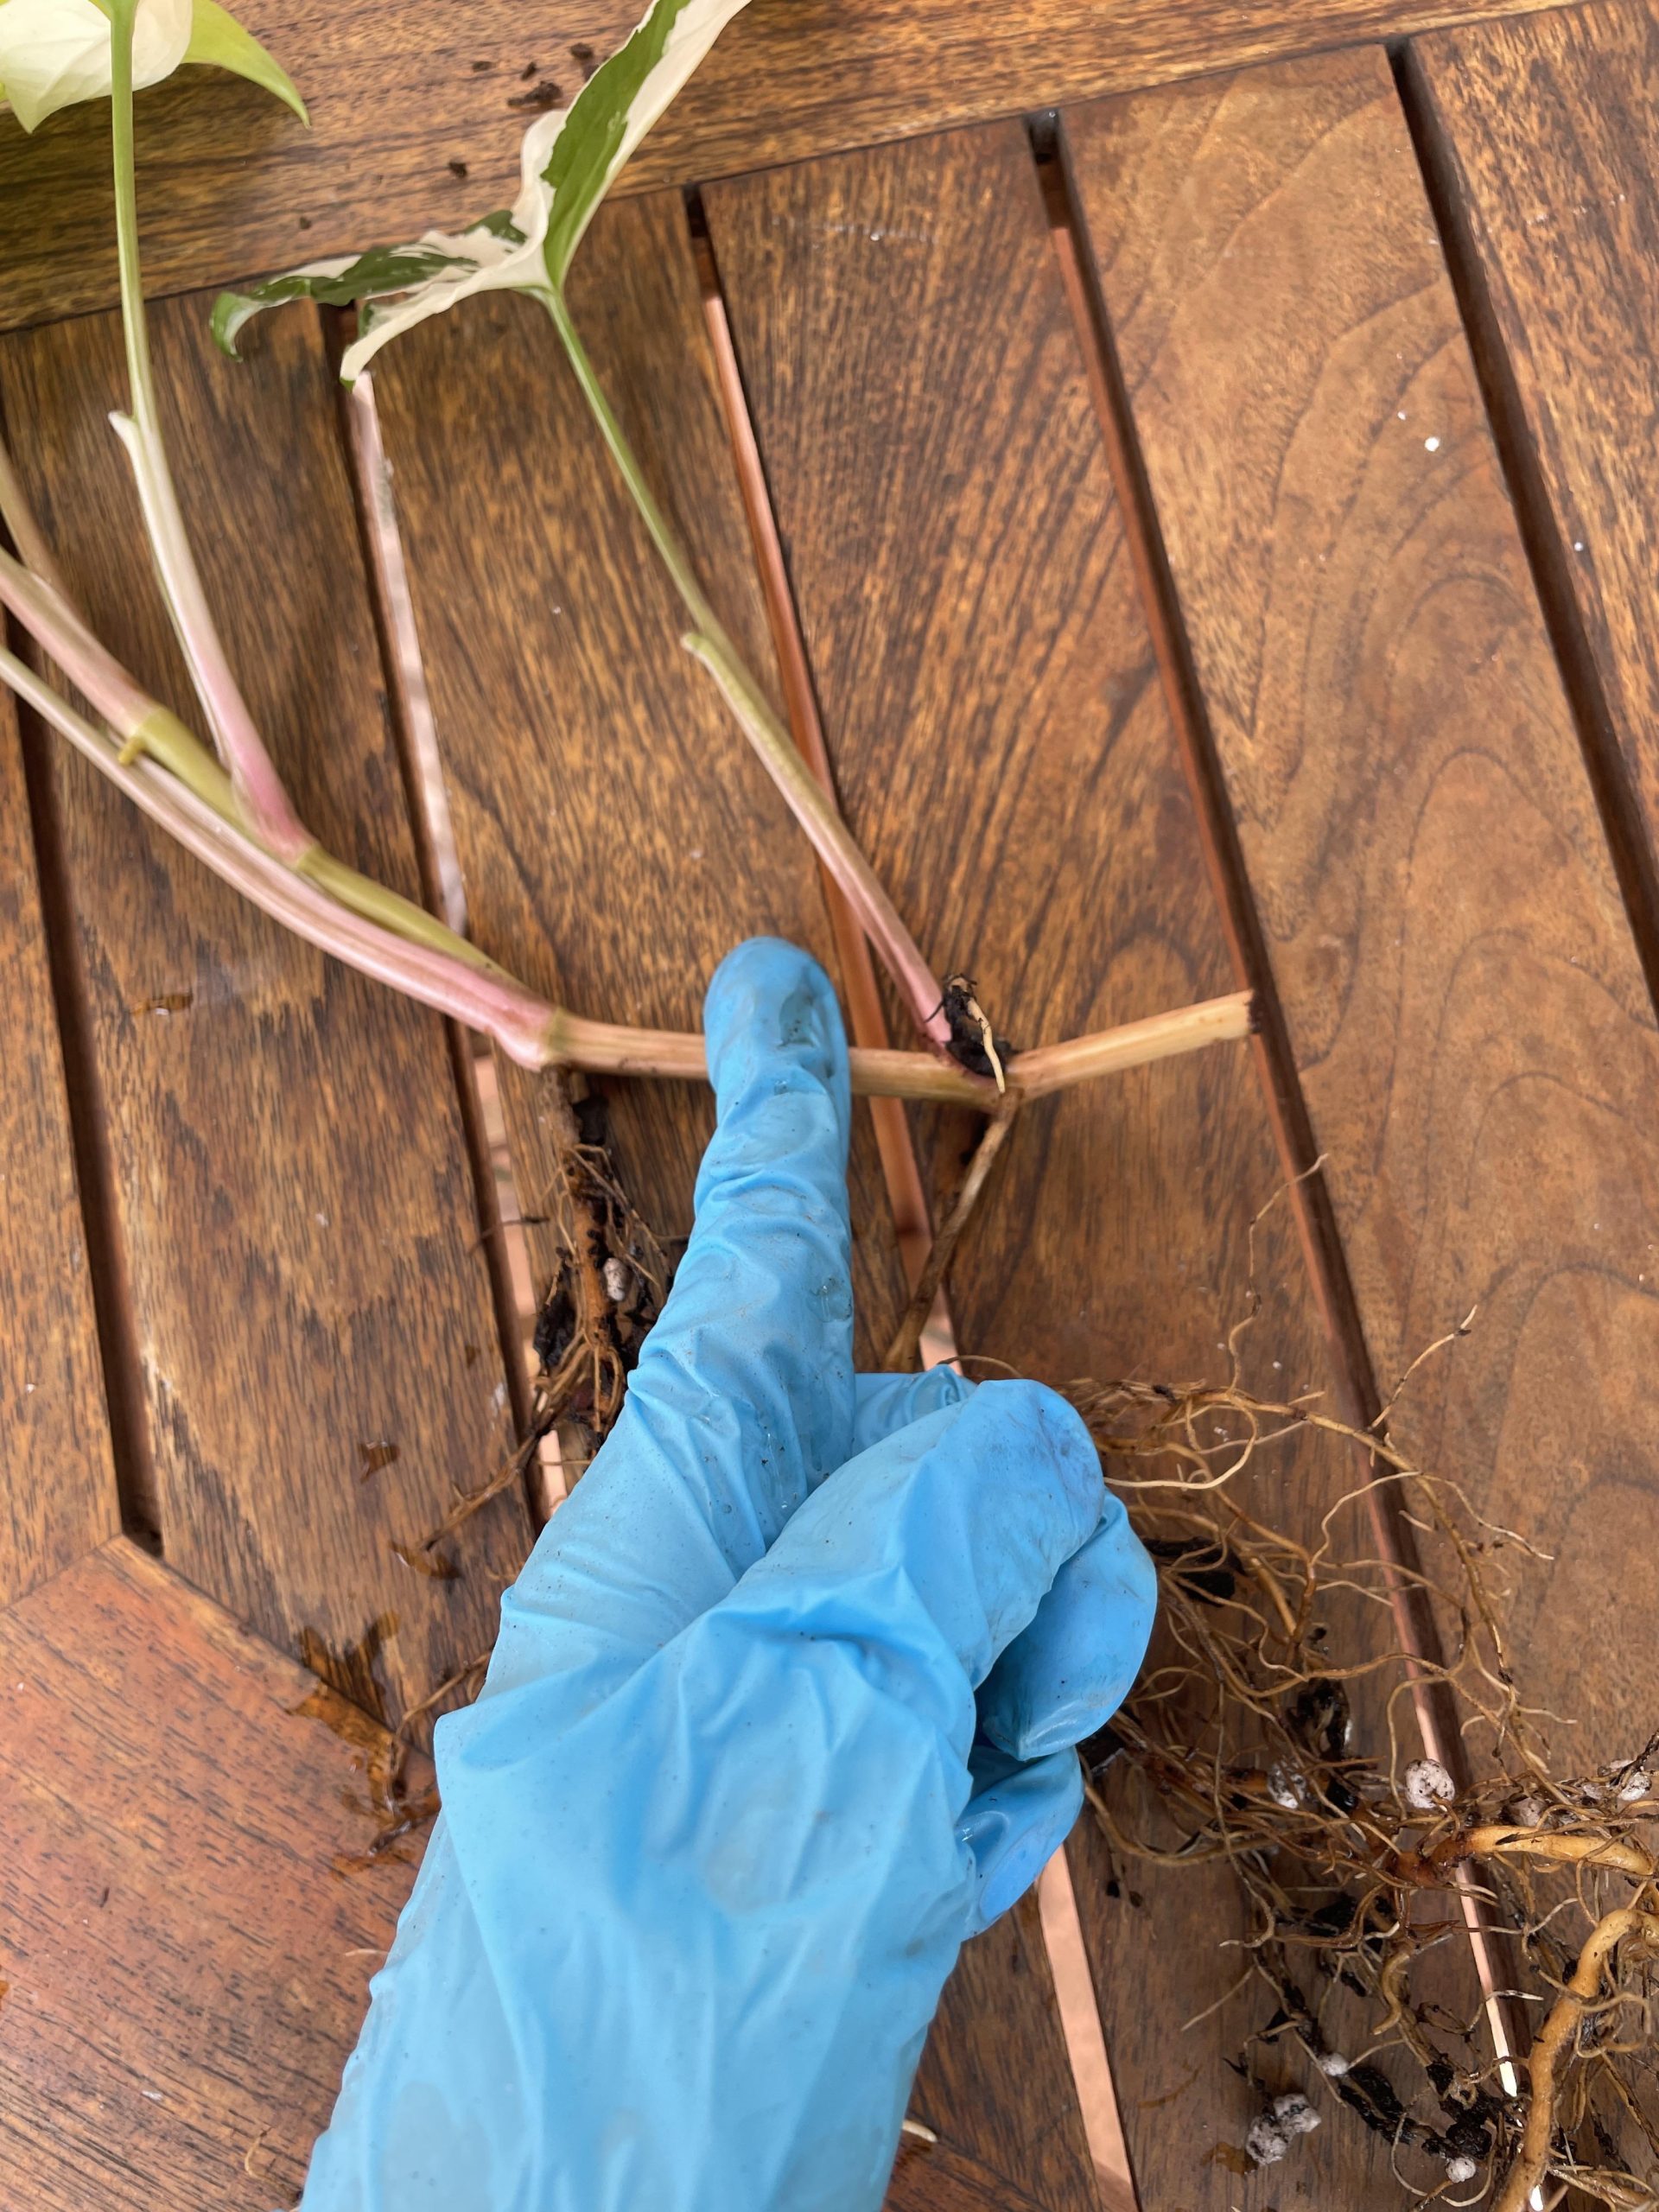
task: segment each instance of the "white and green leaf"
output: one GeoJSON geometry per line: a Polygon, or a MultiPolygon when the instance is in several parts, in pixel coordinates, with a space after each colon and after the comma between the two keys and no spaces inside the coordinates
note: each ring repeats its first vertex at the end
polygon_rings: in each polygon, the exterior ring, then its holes
{"type": "MultiPolygon", "coordinates": [[[[29,132],[61,107],[110,96],[111,87],[111,0],[0,0],[0,93],[29,132]]],[[[264,48],[215,0],[135,0],[133,10],[133,84],[137,90],[161,82],[185,63],[205,63],[242,76],[270,90],[307,121],[305,107],[290,79],[264,48]]]]}
{"type": "Polygon", "coordinates": [[[523,242],[505,214],[487,219],[471,232],[452,238],[435,232],[414,246],[372,249],[360,256],[347,255],[317,260],[245,292],[226,291],[217,296],[212,314],[212,334],[226,353],[238,355],[237,338],[246,321],[262,310],[302,298],[336,307],[365,302],[365,316],[370,316],[378,298],[406,296],[445,278],[456,283],[487,269],[495,255],[505,257],[523,242]]]}
{"type": "Polygon", "coordinates": [[[574,101],[542,173],[550,206],[543,253],[549,280],[556,289],[562,289],[569,268],[592,216],[642,139],[676,97],[746,0],[656,0],[625,44],[600,67],[574,101]]]}
{"type": "Polygon", "coordinates": [[[626,43],[597,70],[569,105],[537,117],[520,148],[520,190],[512,208],[487,217],[459,235],[430,231],[409,247],[375,249],[361,257],[314,263],[216,302],[213,326],[222,344],[233,352],[236,334],[254,314],[300,296],[360,306],[358,336],[342,360],[341,374],[352,382],[381,346],[401,332],[479,292],[505,289],[539,294],[561,293],[573,257],[596,209],[639,143],[747,0],[656,0],[626,43]]]}
{"type": "Polygon", "coordinates": [[[213,310],[213,332],[226,351],[235,353],[237,334],[255,314],[297,298],[312,298],[330,305],[359,304],[359,334],[342,361],[342,377],[353,382],[374,352],[391,336],[478,292],[493,289],[545,289],[541,250],[546,214],[539,173],[564,113],[556,110],[537,118],[521,149],[521,189],[512,209],[495,212],[459,234],[431,231],[409,246],[372,248],[364,254],[316,261],[243,291],[220,295],[213,310]]]}

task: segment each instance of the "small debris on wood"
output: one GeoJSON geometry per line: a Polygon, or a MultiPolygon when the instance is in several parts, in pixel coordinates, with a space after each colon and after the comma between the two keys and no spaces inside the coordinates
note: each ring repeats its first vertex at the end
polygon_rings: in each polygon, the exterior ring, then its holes
{"type": "Polygon", "coordinates": [[[468,164],[463,160],[451,157],[446,164],[449,173],[458,180],[464,181],[469,176],[468,164]]]}
{"type": "Polygon", "coordinates": [[[536,84],[527,92],[510,97],[506,104],[510,109],[546,112],[562,105],[564,97],[561,87],[551,79],[545,79],[536,84]]]}

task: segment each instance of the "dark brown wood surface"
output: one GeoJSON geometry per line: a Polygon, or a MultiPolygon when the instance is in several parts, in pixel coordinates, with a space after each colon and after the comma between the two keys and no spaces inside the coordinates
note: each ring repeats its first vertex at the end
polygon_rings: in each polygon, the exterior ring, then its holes
{"type": "MultiPolygon", "coordinates": [[[[1131,86],[1065,122],[1205,716],[1236,811],[1363,1340],[1341,1380],[1386,1390],[1414,1352],[1477,1306],[1476,1328],[1414,1384],[1395,1424],[1403,1440],[1552,1554],[1518,1575],[1511,1621],[1524,1689],[1580,1720],[1557,1752],[1586,1766],[1630,1754],[1659,1692],[1651,1638],[1612,1671],[1561,1629],[1605,1611],[1610,1560],[1633,1618],[1659,1616],[1659,1570],[1629,1531],[1652,1520],[1659,1142],[1651,1133],[1659,1040],[1596,798],[1617,815],[1649,973],[1659,973],[1659,663],[1649,636],[1655,10],[1630,0],[1503,22],[1478,1],[1325,0],[1303,10],[1077,1],[980,20],[939,0],[765,0],[741,20],[629,178],[701,179],[1131,86]],[[1434,22],[1463,27],[1414,41],[1402,69],[1496,408],[1520,530],[1388,62],[1379,48],[1174,85],[1202,70],[1434,22]]],[[[15,1325],[0,1357],[16,1447],[0,1482],[0,1605],[106,1539],[117,1523],[89,1276],[120,1392],[129,1500],[155,1513],[171,1567],[392,1718],[481,1648],[524,1543],[516,1494],[475,1522],[452,1583],[421,1578],[389,1546],[493,1470],[512,1440],[487,1269],[442,1027],[284,943],[29,728],[78,1132],[114,1201],[87,1238],[56,1049],[26,793],[0,726],[0,800],[11,806],[0,924],[10,950],[0,1249],[15,1325]]],[[[1227,988],[1232,972],[1024,128],[1015,122],[710,184],[704,198],[842,799],[901,906],[941,965],[969,967],[1001,1028],[1043,1041],[1227,988]]],[[[384,1739],[125,1542],[105,1543],[0,1616],[0,1682],[22,1681],[19,1731],[0,1734],[0,1783],[22,1807],[18,1865],[0,1864],[0,2161],[31,2202],[248,2205],[290,2191],[324,2115],[404,1872],[321,1872],[362,1842],[384,1739]]],[[[680,618],[559,357],[527,302],[480,303],[396,348],[378,373],[476,933],[580,1010],[688,1027],[721,951],[754,929],[796,936],[830,961],[830,941],[808,850],[701,674],[678,652],[680,618]]],[[[196,76],[143,101],[151,278],[160,290],[447,222],[509,190],[526,85],[563,85],[626,27],[608,0],[598,16],[535,29],[472,0],[444,20],[291,0],[287,19],[251,17],[317,97],[310,139],[251,89],[196,76]]],[[[957,1261],[957,1332],[969,1350],[1058,1382],[1127,1370],[1185,1381],[1220,1363],[1244,1295],[1246,1226],[1282,1175],[1249,1055],[1172,1063],[1028,1109],[957,1261]]],[[[210,592],[302,807],[346,856],[412,891],[416,874],[357,550],[324,347],[305,314],[260,326],[240,371],[206,341],[201,298],[157,319],[187,510],[202,518],[210,592]]],[[[1363,2212],[1398,2201],[1384,2156],[1335,2113],[1290,2166],[1241,2173],[1253,2095],[1227,2063],[1261,2008],[1237,1997],[1225,1878],[1115,1864],[1087,1824],[1070,1847],[1144,2212],[1363,2212]]],[[[890,2205],[1090,2212],[1093,2186],[1033,1906],[969,1948],[946,1997],[912,2109],[942,2135],[905,2150],[890,2205]]],[[[709,370],[684,214],[677,196],[633,199],[601,216],[575,284],[576,313],[649,472],[735,631],[772,680],[766,628],[709,370]]],[[[106,318],[0,343],[0,399],[75,582],[162,694],[189,705],[140,549],[127,474],[102,415],[119,397],[118,335],[106,318]]],[[[48,233],[0,225],[0,328],[110,297],[105,114],[61,118],[32,143],[0,118],[0,205],[51,196],[48,233]]],[[[699,1090],[612,1086],[611,1130],[624,1179],[671,1240],[710,1124],[699,1090]]],[[[1287,1217],[1259,1238],[1263,1388],[1331,1379],[1287,1217]]],[[[861,1357],[885,1341],[903,1295],[867,1117],[855,1161],[861,1357]]],[[[503,1086],[520,1192],[533,1214],[549,1179],[542,1102],[510,1071],[503,1086]]],[[[938,1195],[959,1176],[972,1125],[918,1115],[923,1162],[938,1195]]],[[[1308,1524],[1348,1471],[1294,1462],[1274,1492],[1308,1524]]]]}
{"type": "Polygon", "coordinates": [[[5,1442],[0,1469],[0,1607],[117,1532],[119,1510],[94,1312],[91,1261],[82,1216],[18,727],[9,695],[0,701],[0,1281],[5,1285],[6,1325],[0,1332],[0,1405],[5,1442]]]}
{"type": "MultiPolygon", "coordinates": [[[[1055,1041],[1230,988],[1086,380],[1024,130],[1007,124],[783,170],[710,188],[704,200],[844,809],[938,972],[969,972],[994,1021],[1020,1046],[1055,1041]]],[[[1123,1317],[1167,1269],[1163,1221],[1183,1181],[1162,1124],[1224,1074],[1224,1055],[1154,1068],[1028,1108],[995,1171],[995,1197],[971,1222],[950,1285],[958,1340],[966,1351],[1036,1350],[1027,1317],[1043,1315],[1043,1372],[1065,1379],[1096,1371],[1123,1317]]],[[[955,1112],[918,1117],[934,1185],[954,1182],[975,1121],[955,1112]]]]}
{"type": "MultiPolygon", "coordinates": [[[[678,645],[686,619],[590,420],[548,318],[527,300],[496,299],[419,329],[384,359],[376,376],[474,936],[493,956],[575,1011],[671,1029],[700,1027],[702,989],[722,954],[749,935],[792,938],[835,964],[811,851],[710,683],[678,645]]],[[[707,347],[684,208],[665,194],[605,210],[591,234],[571,292],[575,319],[638,453],[751,665],[772,682],[772,653],[707,347]]],[[[696,1166],[714,1122],[704,1087],[648,1082],[604,1086],[613,1154],[630,1196],[662,1238],[686,1236],[696,1166]]],[[[867,1111],[856,1109],[854,1173],[860,1355],[868,1365],[899,1313],[903,1290],[867,1111]]],[[[521,1197],[531,1217],[543,1211],[551,1171],[535,1081],[504,1066],[502,1092],[521,1197]]]]}
{"type": "Polygon", "coordinates": [[[1531,36],[1523,22],[1495,25],[1484,39],[1427,39],[1411,48],[1406,81],[1420,108],[1426,149],[1447,206],[1451,249],[1546,607],[1589,757],[1600,767],[1615,838],[1627,844],[1626,893],[1644,939],[1650,988],[1659,976],[1659,645],[1652,611],[1659,516],[1651,429],[1659,410],[1659,304],[1650,275],[1659,245],[1652,216],[1659,169],[1659,16],[1642,0],[1567,10],[1531,36]]]}
{"type": "MultiPolygon", "coordinates": [[[[1234,982],[1076,329],[1024,131],[1006,124],[718,186],[704,200],[848,817],[938,962],[966,961],[995,1016],[1020,1040],[1053,1038],[1229,988],[1234,982]]],[[[965,1239],[950,1287],[959,1344],[1058,1384],[1132,1374],[1184,1382],[1226,1371],[1222,1343],[1248,1301],[1249,1222],[1281,1180],[1250,1056],[1244,1049],[1166,1064],[1027,1109],[965,1239]]],[[[1339,2127],[1316,2138],[1294,2175],[1242,2182],[1231,2167],[1255,2110],[1250,2091],[1227,2066],[1260,2009],[1247,1999],[1181,2033],[1237,1976],[1218,1942],[1240,1923],[1225,1877],[1114,1866],[1086,1820],[1069,1852],[1127,2139],[1143,2207],[1375,2203],[1386,2164],[1339,2127]]],[[[1328,1371],[1287,1208],[1259,1236],[1258,1389],[1324,1389],[1328,1371]]],[[[1308,1524],[1348,1478],[1346,1467],[1303,1460],[1282,1471],[1282,1510],[1308,1524]]],[[[962,1131],[940,1119],[925,1128],[934,1176],[955,1176],[962,1131]]]]}
{"type": "MultiPolygon", "coordinates": [[[[392,1722],[491,1641],[498,1593],[528,1543],[521,1501],[505,1496],[456,1544],[464,1572],[448,1582],[416,1574],[392,1555],[391,1544],[423,1535],[453,1496],[493,1474],[513,1442],[505,1381],[442,1026],[289,938],[147,826],[78,760],[54,744],[52,757],[78,963],[105,1101],[111,1171],[130,1277],[132,1337],[161,1539],[177,1571],[392,1722]]],[[[195,519],[208,590],[256,712],[313,828],[342,855],[413,894],[418,887],[320,331],[304,313],[282,322],[244,368],[213,352],[200,298],[171,302],[155,318],[157,364],[186,516],[195,519]]],[[[0,388],[48,531],[102,636],[174,707],[193,705],[143,546],[126,461],[104,417],[123,396],[118,327],[96,317],[10,340],[0,353],[0,388]]]]}
{"type": "Polygon", "coordinates": [[[1653,1123],[1659,1040],[1597,812],[1495,454],[1463,331],[1386,60],[1378,50],[1325,58],[1095,107],[1066,126],[1210,721],[1225,771],[1375,1373],[1384,1396],[1414,1355],[1475,1308],[1473,1334],[1414,1380],[1394,1421],[1407,1449],[1465,1484],[1478,1506],[1552,1555],[1518,1571],[1509,1621],[1522,1691],[1581,1724],[1559,1735],[1564,1763],[1630,1756],[1650,1729],[1659,1678],[1651,1638],[1609,1667],[1589,1665],[1575,1623],[1599,1615],[1611,1559],[1634,1618],[1659,1611],[1659,1567],[1627,1538],[1654,1513],[1655,1440],[1647,1382],[1659,1355],[1659,1140],[1653,1123]]]}
{"type": "Polygon", "coordinates": [[[364,1858],[386,1819],[383,1790],[394,1747],[383,1730],[119,1538],[0,1615],[0,1789],[6,1847],[0,1853],[0,2164],[6,2202],[36,2212],[262,2212],[293,2201],[413,1872],[408,1845],[364,1858]]]}
{"type": "MultiPolygon", "coordinates": [[[[138,139],[145,246],[151,288],[175,291],[468,221],[512,197],[528,103],[553,86],[565,99],[633,25],[644,0],[561,0],[529,16],[488,0],[457,0],[437,17],[410,0],[249,0],[239,14],[286,65],[311,107],[313,130],[250,85],[194,70],[140,97],[138,139]]],[[[693,181],[1338,42],[1542,4],[1540,0],[1240,0],[1024,1],[1016,7],[966,11],[950,0],[763,0],[739,22],[635,161],[629,188],[693,181]]],[[[8,116],[0,129],[0,327],[110,303],[116,295],[105,109],[91,106],[54,118],[31,142],[8,116]]]]}

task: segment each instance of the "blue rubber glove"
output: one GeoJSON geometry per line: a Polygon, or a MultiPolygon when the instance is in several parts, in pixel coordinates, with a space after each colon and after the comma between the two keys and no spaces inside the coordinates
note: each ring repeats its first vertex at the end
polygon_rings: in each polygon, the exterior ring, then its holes
{"type": "Polygon", "coordinates": [[[480,1700],[438,1724],[435,1754],[444,1808],[308,2177],[302,2212],[866,2212],[880,2204],[924,2036],[960,1946],[1022,1893],[1072,1823],[1082,1800],[1073,1743],[1103,1723],[1129,1687],[1150,1631],[1154,1577],[1075,1412],[1038,1384],[854,1375],[846,1164],[851,1111],[845,1040],[830,985],[817,965],[788,944],[762,939],[734,952],[710,984],[704,1021],[720,1122],[698,1176],[696,1230],[612,1435],[504,1599],[500,1637],[480,1700]]]}

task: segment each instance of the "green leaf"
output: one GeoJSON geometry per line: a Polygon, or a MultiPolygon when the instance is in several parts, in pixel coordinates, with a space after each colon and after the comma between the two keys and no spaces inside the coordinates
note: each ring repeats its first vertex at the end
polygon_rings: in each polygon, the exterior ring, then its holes
{"type": "MultiPolygon", "coordinates": [[[[260,311],[304,297],[333,306],[345,306],[384,296],[400,295],[447,273],[472,273],[480,264],[467,254],[424,244],[411,247],[372,249],[360,257],[346,256],[316,262],[243,291],[226,291],[218,296],[210,317],[213,335],[224,352],[236,359],[238,336],[247,321],[260,311]]],[[[505,219],[486,219],[491,224],[505,219]]]]}
{"type": "Polygon", "coordinates": [[[286,104],[308,128],[309,118],[304,103],[289,77],[267,49],[215,0],[193,0],[189,41],[183,57],[185,64],[202,64],[223,69],[258,85],[286,104]]]}
{"type": "Polygon", "coordinates": [[[554,288],[562,289],[571,261],[594,213],[639,142],[677,93],[746,0],[657,0],[623,46],[601,66],[575,99],[551,149],[543,179],[551,195],[543,257],[554,288]]]}

